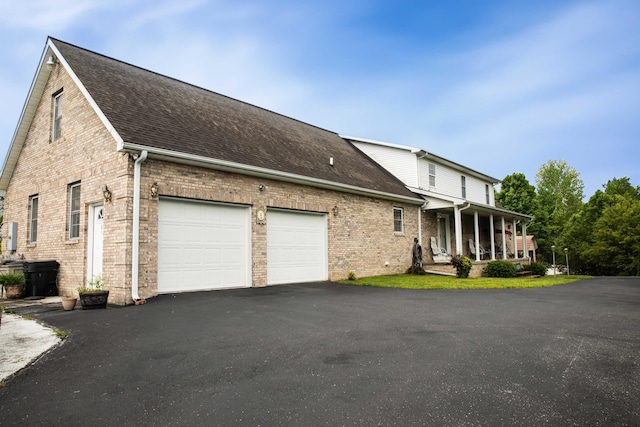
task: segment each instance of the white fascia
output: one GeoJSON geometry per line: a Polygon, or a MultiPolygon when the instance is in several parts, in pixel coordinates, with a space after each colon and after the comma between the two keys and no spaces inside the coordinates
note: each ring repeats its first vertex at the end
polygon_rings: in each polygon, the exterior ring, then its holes
{"type": "Polygon", "coordinates": [[[405,196],[324,180],[285,172],[217,159],[169,150],[124,142],[122,150],[137,153],[145,150],[149,153],[149,157],[170,162],[187,164],[202,167],[270,179],[334,190],[355,194],[412,204],[421,205],[425,202],[420,198],[405,196]]]}

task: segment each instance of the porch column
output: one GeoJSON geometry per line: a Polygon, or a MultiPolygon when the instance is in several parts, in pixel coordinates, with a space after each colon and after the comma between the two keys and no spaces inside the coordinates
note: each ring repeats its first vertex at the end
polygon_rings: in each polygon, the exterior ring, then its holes
{"type": "Polygon", "coordinates": [[[454,204],[454,229],[456,245],[456,254],[460,256],[463,254],[462,249],[462,237],[461,216],[461,212],[458,206],[454,204]]]}
{"type": "Polygon", "coordinates": [[[518,259],[517,244],[517,240],[516,242],[517,236],[517,230],[516,226],[517,224],[515,218],[513,220],[513,239],[512,243],[513,247],[514,259],[518,259]]]}
{"type": "Polygon", "coordinates": [[[506,236],[505,225],[505,220],[504,216],[501,217],[502,237],[503,259],[506,260],[507,258],[506,236]]]}
{"type": "Polygon", "coordinates": [[[475,242],[474,240],[476,256],[476,261],[480,261],[479,242],[479,219],[478,212],[474,210],[474,232],[475,242]]]}
{"type": "Polygon", "coordinates": [[[496,259],[495,254],[495,238],[494,219],[493,214],[490,214],[489,218],[490,222],[490,229],[491,249],[491,260],[495,260],[496,259]]]}
{"type": "Polygon", "coordinates": [[[530,258],[529,257],[527,245],[527,241],[526,236],[527,236],[526,229],[526,221],[523,220],[522,222],[523,250],[523,257],[526,259],[530,258]]]}

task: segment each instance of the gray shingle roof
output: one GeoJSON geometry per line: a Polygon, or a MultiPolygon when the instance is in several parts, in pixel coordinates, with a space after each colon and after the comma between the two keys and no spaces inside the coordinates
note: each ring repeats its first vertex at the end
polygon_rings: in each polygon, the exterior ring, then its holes
{"type": "Polygon", "coordinates": [[[155,148],[242,164],[408,197],[416,197],[397,179],[337,134],[267,110],[77,47],[55,39],[51,39],[101,110],[125,142],[155,148]],[[334,158],[334,167],[329,166],[329,157],[334,158]]]}

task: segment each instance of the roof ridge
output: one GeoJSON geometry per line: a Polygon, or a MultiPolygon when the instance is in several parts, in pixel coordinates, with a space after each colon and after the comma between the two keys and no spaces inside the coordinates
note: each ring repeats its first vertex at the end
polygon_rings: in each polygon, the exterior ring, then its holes
{"type": "Polygon", "coordinates": [[[236,98],[181,80],[177,78],[162,74],[140,66],[102,54],[86,48],[49,36],[47,37],[54,42],[62,43],[69,46],[106,59],[153,74],[159,77],[168,79],[178,83],[186,85],[196,89],[204,91],[251,107],[256,108],[275,115],[327,132],[334,134],[340,137],[339,133],[283,114],[236,98]]]}

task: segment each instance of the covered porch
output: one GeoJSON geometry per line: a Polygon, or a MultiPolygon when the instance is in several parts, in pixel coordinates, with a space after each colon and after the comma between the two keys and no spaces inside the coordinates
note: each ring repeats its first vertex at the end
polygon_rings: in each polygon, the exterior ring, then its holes
{"type": "Polygon", "coordinates": [[[477,263],[500,259],[505,260],[527,260],[529,253],[526,240],[522,243],[525,247],[518,247],[516,237],[519,230],[522,235],[527,235],[527,224],[533,217],[494,206],[478,204],[464,201],[425,197],[426,202],[421,209],[421,219],[419,240],[425,249],[425,264],[439,264],[442,257],[436,256],[435,252],[467,256],[477,263]]]}

